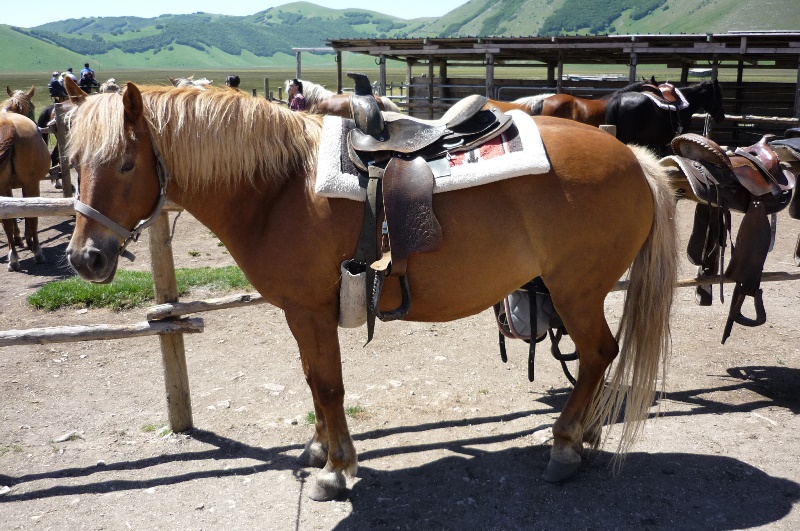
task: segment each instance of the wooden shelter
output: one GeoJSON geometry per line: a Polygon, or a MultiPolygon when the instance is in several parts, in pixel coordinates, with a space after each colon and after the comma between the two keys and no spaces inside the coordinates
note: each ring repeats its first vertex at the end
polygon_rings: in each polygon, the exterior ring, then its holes
{"type": "MultiPolygon", "coordinates": [[[[411,114],[434,117],[444,111],[452,101],[477,92],[495,99],[507,100],[542,92],[567,92],[585,96],[594,96],[638,79],[645,64],[680,69],[680,79],[671,80],[677,84],[687,84],[694,69],[703,69],[714,79],[723,69],[735,71],[735,81],[723,81],[726,114],[735,118],[717,131],[728,144],[746,143],[752,138],[765,132],[778,133],[788,126],[796,126],[800,113],[800,31],[776,31],[772,32],[732,32],[719,34],[632,35],[532,37],[409,38],[405,39],[333,39],[326,43],[337,56],[339,93],[343,88],[341,53],[346,52],[374,56],[379,67],[378,91],[384,96],[386,91],[386,60],[402,61],[407,67],[406,83],[410,86],[405,105],[411,114]],[[627,65],[627,78],[613,80],[569,77],[564,75],[565,65],[603,65],[627,65]],[[764,70],[796,72],[788,82],[744,81],[745,72],[764,70]],[[484,67],[485,76],[474,79],[450,79],[447,70],[458,66],[484,67]],[[500,66],[526,69],[525,79],[497,79],[494,70],[500,66]],[[417,78],[412,77],[412,70],[427,66],[427,74],[417,78]],[[541,71],[541,75],[530,75],[530,69],[541,71]]],[[[299,70],[301,49],[297,49],[299,70]]]]}

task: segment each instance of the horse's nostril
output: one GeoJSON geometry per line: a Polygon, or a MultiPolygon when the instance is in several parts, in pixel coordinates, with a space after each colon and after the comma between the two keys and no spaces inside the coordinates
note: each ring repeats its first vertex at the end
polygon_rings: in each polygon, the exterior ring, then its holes
{"type": "Polygon", "coordinates": [[[99,251],[100,250],[92,249],[85,252],[86,257],[85,262],[88,269],[92,271],[101,271],[105,268],[107,263],[107,259],[104,254],[99,251]]]}

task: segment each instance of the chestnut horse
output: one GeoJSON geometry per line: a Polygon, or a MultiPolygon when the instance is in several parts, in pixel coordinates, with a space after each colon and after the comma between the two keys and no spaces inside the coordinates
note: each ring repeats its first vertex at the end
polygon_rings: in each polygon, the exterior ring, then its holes
{"type": "MultiPolygon", "coordinates": [[[[350,94],[337,94],[329,90],[322,86],[306,80],[300,80],[303,85],[303,95],[306,100],[307,108],[307,112],[314,114],[318,114],[338,116],[346,118],[351,118],[350,94]]],[[[375,96],[381,111],[387,111],[400,112],[399,107],[386,96],[375,96]]],[[[293,80],[286,80],[285,85],[285,89],[287,93],[290,86],[293,80]]]]}
{"type": "MultiPolygon", "coordinates": [[[[282,309],[298,347],[316,413],[315,431],[298,460],[303,465],[322,467],[309,493],[314,500],[331,500],[346,492],[346,476],[357,473],[357,457],[343,409],[344,391],[338,335],[340,264],[355,254],[365,206],[353,200],[327,198],[314,193],[323,117],[291,111],[280,105],[235,91],[212,88],[203,91],[128,84],[121,93],[87,96],[72,83],[66,84],[74,105],[67,149],[80,172],[80,201],[95,211],[81,206],[67,253],[68,262],[83,279],[99,283],[112,281],[122,247],[129,241],[129,228],[158,215],[165,196],[181,205],[218,236],[254,287],[272,304],[282,309]]],[[[449,321],[480,313],[535,276],[541,276],[549,288],[555,305],[580,354],[580,370],[578,380],[553,428],[554,442],[544,479],[555,482],[576,473],[584,440],[599,446],[601,425],[615,422],[625,405],[619,451],[626,451],[647,416],[670,342],[669,317],[676,275],[675,202],[662,168],[648,151],[628,147],[596,128],[546,117],[535,118],[552,167],[545,173],[518,177],[434,195],[433,204],[444,239],[439,250],[409,256],[407,281],[415,298],[406,319],[427,322],[449,321]],[[604,298],[630,267],[631,282],[616,339],[604,316],[604,298]],[[605,373],[616,357],[618,362],[610,383],[604,385],[605,373]]],[[[380,305],[384,311],[399,306],[400,283],[388,278],[380,305]]]]}
{"type": "MultiPolygon", "coordinates": [[[[0,196],[12,197],[14,188],[21,188],[24,197],[40,196],[40,180],[46,176],[49,169],[49,153],[36,124],[28,118],[19,114],[7,112],[0,112],[0,196]]],[[[15,246],[22,244],[16,219],[3,219],[2,223],[8,242],[9,249],[8,260],[8,271],[16,271],[20,269],[19,259],[15,246]]],[[[38,239],[38,217],[25,218],[25,240],[28,247],[33,254],[36,264],[45,261],[38,239]]]]}
{"type": "Polygon", "coordinates": [[[8,112],[20,114],[34,120],[35,107],[32,100],[35,91],[35,87],[33,84],[27,92],[20,90],[12,90],[7,85],[7,93],[9,98],[0,104],[0,112],[8,112]]]}

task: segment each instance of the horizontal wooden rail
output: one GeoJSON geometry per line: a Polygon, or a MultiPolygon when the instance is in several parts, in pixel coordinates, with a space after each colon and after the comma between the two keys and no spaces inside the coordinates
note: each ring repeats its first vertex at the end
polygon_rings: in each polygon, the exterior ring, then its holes
{"type": "MultiPolygon", "coordinates": [[[[32,217],[65,216],[71,216],[75,214],[73,198],[65,198],[51,199],[38,197],[22,198],[0,197],[0,219],[32,217]]],[[[164,211],[182,211],[182,207],[171,201],[167,201],[164,207],[164,211]]]]}
{"type": "Polygon", "coordinates": [[[127,325],[86,325],[51,327],[22,330],[10,330],[0,332],[0,347],[19,345],[26,345],[58,343],[130,338],[154,335],[163,335],[179,333],[199,333],[203,331],[204,325],[202,318],[192,318],[170,321],[144,322],[127,325]]]}
{"type": "Polygon", "coordinates": [[[147,320],[152,321],[186,315],[186,314],[241,307],[262,304],[266,302],[260,294],[254,293],[249,294],[237,294],[219,298],[202,301],[196,301],[167,303],[154,306],[148,309],[146,314],[147,320]]]}
{"type": "MultiPolygon", "coordinates": [[[[772,282],[794,280],[800,279],[800,272],[796,273],[782,272],[763,272],[761,279],[762,282],[772,282]]],[[[676,288],[690,287],[694,287],[702,285],[712,285],[719,284],[720,280],[718,276],[715,277],[686,279],[680,280],[676,283],[676,288]]],[[[630,281],[624,280],[617,283],[612,291],[622,291],[627,290],[630,281]]],[[[731,284],[736,282],[726,278],[722,280],[724,284],[731,284]]]]}

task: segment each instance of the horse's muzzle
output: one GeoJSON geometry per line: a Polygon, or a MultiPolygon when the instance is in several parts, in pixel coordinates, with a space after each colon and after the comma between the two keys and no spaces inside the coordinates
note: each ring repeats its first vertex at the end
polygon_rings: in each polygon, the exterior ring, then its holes
{"type": "Polygon", "coordinates": [[[113,280],[116,270],[118,262],[118,255],[116,247],[113,250],[108,248],[100,249],[90,244],[87,244],[80,248],[72,248],[71,243],[66,250],[67,261],[75,272],[83,279],[94,283],[103,284],[109,283],[113,280]]]}

